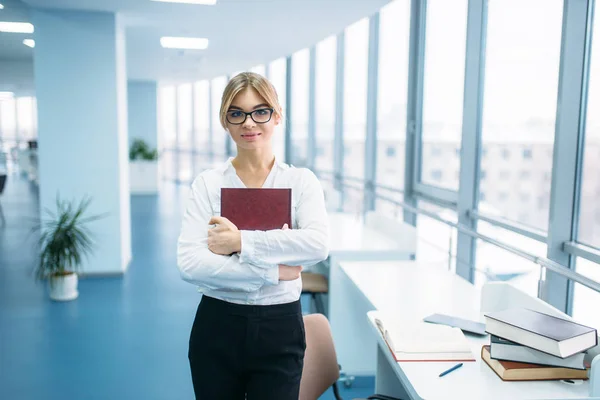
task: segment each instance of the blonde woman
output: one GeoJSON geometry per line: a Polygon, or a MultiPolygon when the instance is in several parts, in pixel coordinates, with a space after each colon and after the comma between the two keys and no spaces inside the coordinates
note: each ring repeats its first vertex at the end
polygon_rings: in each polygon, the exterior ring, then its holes
{"type": "MultiPolygon", "coordinates": [[[[302,287],[300,275],[303,266],[314,265],[328,256],[329,229],[322,188],[316,177],[310,170],[287,165],[273,155],[272,142],[275,127],[281,123],[282,111],[275,89],[269,81],[256,73],[242,73],[231,79],[224,91],[220,111],[220,122],[237,146],[237,155],[218,167],[201,173],[192,183],[178,243],[178,266],[184,280],[198,286],[203,295],[197,310],[189,342],[189,358],[194,389],[197,399],[297,400],[305,348],[304,328],[299,299],[302,287]],[[220,215],[220,189],[225,187],[240,188],[292,188],[292,227],[266,231],[241,231],[231,222],[220,215]]],[[[268,203],[256,207],[269,207],[268,203]]]]}

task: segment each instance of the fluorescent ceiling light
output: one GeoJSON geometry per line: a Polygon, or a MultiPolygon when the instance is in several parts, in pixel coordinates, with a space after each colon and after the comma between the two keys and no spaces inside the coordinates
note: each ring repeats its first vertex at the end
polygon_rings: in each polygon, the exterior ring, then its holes
{"type": "Polygon", "coordinates": [[[19,33],[34,33],[34,27],[31,23],[15,22],[0,22],[0,32],[19,33]]]}
{"type": "Polygon", "coordinates": [[[23,44],[29,47],[34,48],[35,46],[35,41],[32,39],[24,39],[23,42],[23,44]]]}
{"type": "Polygon", "coordinates": [[[3,9],[4,9],[4,5],[2,4],[0,4],[0,10],[3,9]]]}
{"type": "Polygon", "coordinates": [[[183,49],[191,49],[202,50],[208,48],[208,39],[204,38],[177,37],[176,37],[161,37],[160,42],[162,47],[166,48],[183,49]]]}
{"type": "Polygon", "coordinates": [[[217,1],[218,0],[150,0],[153,1],[157,2],[176,3],[190,4],[203,5],[215,5],[217,1]]]}

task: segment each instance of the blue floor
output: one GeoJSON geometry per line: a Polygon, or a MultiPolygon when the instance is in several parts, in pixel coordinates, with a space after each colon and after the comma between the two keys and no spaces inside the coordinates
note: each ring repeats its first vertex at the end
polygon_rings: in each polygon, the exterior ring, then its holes
{"type": "MultiPolygon", "coordinates": [[[[14,400],[145,399],[177,400],[194,398],[187,359],[187,341],[199,296],[194,287],[180,280],[176,265],[176,246],[184,190],[167,184],[159,196],[133,196],[131,204],[133,261],[124,277],[79,279],[80,296],[75,302],[59,303],[49,301],[44,284],[35,282],[32,276],[34,236],[29,232],[38,213],[38,200],[36,187],[13,174],[8,180],[4,194],[0,196],[0,202],[6,221],[3,226],[0,217],[0,399],[14,400]]],[[[351,389],[342,388],[343,399],[365,397],[374,392],[373,378],[358,379],[351,389]]],[[[331,390],[320,399],[334,399],[331,390]]]]}

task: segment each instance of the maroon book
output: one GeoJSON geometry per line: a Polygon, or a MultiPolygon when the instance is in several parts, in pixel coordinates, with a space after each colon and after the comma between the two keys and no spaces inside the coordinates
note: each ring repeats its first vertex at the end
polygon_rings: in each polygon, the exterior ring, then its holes
{"type": "Polygon", "coordinates": [[[291,203],[292,193],[291,189],[287,188],[221,188],[221,216],[227,218],[241,230],[259,230],[264,231],[276,229],[282,229],[283,225],[287,223],[289,228],[292,229],[291,218],[291,203]]]}

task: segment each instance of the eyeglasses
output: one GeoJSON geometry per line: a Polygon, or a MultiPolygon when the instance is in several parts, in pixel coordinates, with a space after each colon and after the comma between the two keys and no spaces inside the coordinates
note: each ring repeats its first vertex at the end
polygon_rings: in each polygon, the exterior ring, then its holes
{"type": "Polygon", "coordinates": [[[259,124],[263,124],[269,122],[272,116],[274,110],[271,108],[262,108],[250,112],[246,112],[239,110],[231,110],[226,113],[226,119],[230,124],[239,125],[243,124],[246,120],[249,115],[255,123],[259,124]]]}

